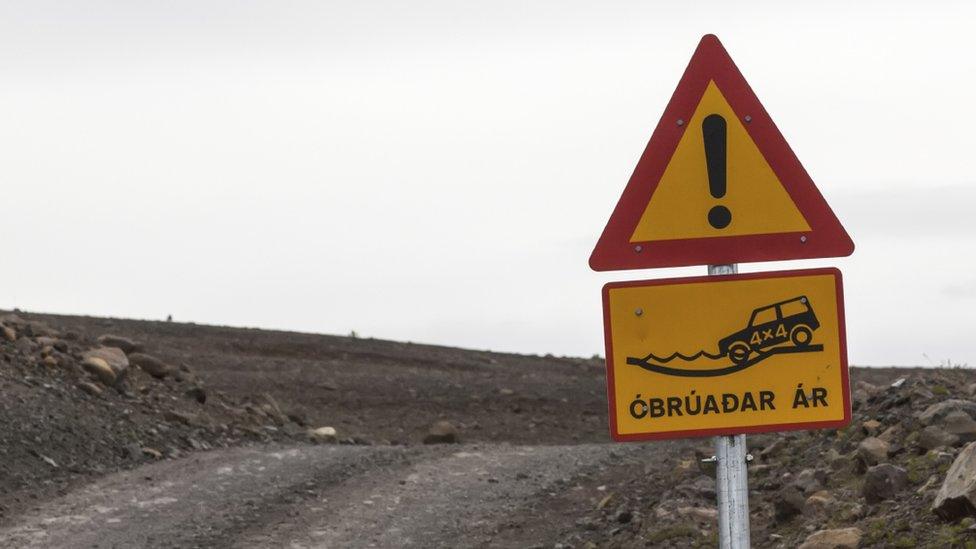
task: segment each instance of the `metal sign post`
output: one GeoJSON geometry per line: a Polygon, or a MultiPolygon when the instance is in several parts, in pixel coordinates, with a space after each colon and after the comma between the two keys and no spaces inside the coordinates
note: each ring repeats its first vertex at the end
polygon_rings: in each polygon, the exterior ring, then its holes
{"type": "MultiPolygon", "coordinates": [[[[750,531],[748,493],[746,436],[742,434],[737,435],[719,436],[714,438],[716,458],[716,489],[719,517],[719,546],[723,549],[748,549],[750,545],[750,531]]],[[[737,274],[737,264],[708,266],[708,274],[712,276],[737,274]]]]}
{"type": "Polygon", "coordinates": [[[748,549],[750,545],[750,530],[746,458],[746,435],[715,436],[715,445],[717,473],[716,482],[719,518],[719,547],[726,549],[748,549]]]}
{"type": "Polygon", "coordinates": [[[590,267],[598,271],[708,265],[708,276],[607,283],[602,287],[610,435],[615,442],[714,436],[720,548],[750,548],[746,435],[741,434],[844,427],[852,421],[841,272],[834,268],[737,274],[737,263],[847,256],[854,251],[854,244],[716,36],[707,34],[700,42],[590,257],[590,267]]]}

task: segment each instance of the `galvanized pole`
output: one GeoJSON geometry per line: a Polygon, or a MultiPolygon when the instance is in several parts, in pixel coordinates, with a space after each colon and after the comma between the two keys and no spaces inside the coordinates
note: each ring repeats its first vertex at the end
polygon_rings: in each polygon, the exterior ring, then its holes
{"type": "MultiPolygon", "coordinates": [[[[748,549],[750,545],[750,534],[748,492],[746,435],[742,434],[736,435],[714,437],[717,471],[716,480],[719,521],[719,547],[723,549],[748,549]]],[[[727,275],[737,273],[737,263],[726,265],[708,265],[708,275],[727,275]]]]}

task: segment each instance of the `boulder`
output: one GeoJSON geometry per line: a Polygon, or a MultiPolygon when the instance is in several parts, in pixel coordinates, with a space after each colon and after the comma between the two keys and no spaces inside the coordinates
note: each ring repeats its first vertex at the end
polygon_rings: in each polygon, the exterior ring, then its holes
{"type": "Polygon", "coordinates": [[[314,443],[334,443],[337,439],[337,432],[335,428],[329,426],[325,426],[314,429],[309,429],[307,433],[310,441],[314,443]]]}
{"type": "Polygon", "coordinates": [[[434,423],[423,440],[423,444],[454,443],[459,442],[458,431],[454,425],[450,422],[441,420],[434,423]]]}
{"type": "Polygon", "coordinates": [[[163,379],[172,372],[172,368],[154,356],[138,352],[134,352],[128,355],[128,362],[155,378],[159,379],[163,379]]]}
{"type": "Polygon", "coordinates": [[[904,469],[890,464],[885,463],[870,467],[866,473],[862,490],[862,494],[868,503],[876,503],[892,498],[908,485],[908,474],[904,469]]]}
{"type": "Polygon", "coordinates": [[[864,534],[859,528],[853,527],[848,528],[823,530],[815,532],[806,538],[803,544],[799,545],[799,549],[856,549],[859,545],[864,534]]]}
{"type": "Polygon", "coordinates": [[[959,437],[948,433],[940,427],[935,425],[926,426],[919,434],[918,443],[922,449],[930,450],[941,447],[948,447],[953,446],[959,441],[959,437]]]}
{"type": "Polygon", "coordinates": [[[92,349],[83,353],[83,359],[92,358],[97,358],[102,360],[110,366],[117,375],[124,371],[129,367],[129,361],[124,352],[120,349],[116,347],[101,347],[92,349]]]}
{"type": "Polygon", "coordinates": [[[875,437],[867,437],[860,442],[857,448],[857,457],[867,466],[875,465],[886,460],[890,446],[887,442],[875,437]]]}
{"type": "Polygon", "coordinates": [[[948,434],[958,437],[959,441],[966,443],[973,442],[976,438],[976,423],[970,415],[965,412],[956,410],[946,415],[942,422],[942,426],[948,434]]]}
{"type": "Polygon", "coordinates": [[[931,405],[918,415],[918,419],[925,425],[930,425],[943,420],[953,412],[963,412],[971,418],[976,416],[976,402],[959,399],[950,399],[931,405]]]}
{"type": "Polygon", "coordinates": [[[82,367],[91,375],[106,385],[110,386],[114,384],[117,377],[116,373],[105,360],[97,357],[87,357],[82,362],[82,367]]]}
{"type": "Polygon", "coordinates": [[[956,520],[968,516],[976,516],[976,441],[964,447],[960,452],[950,467],[933,503],[932,510],[941,517],[948,520],[956,520]]]}
{"type": "Polygon", "coordinates": [[[142,350],[142,344],[125,337],[109,334],[105,334],[97,337],[97,342],[101,345],[107,347],[113,347],[121,349],[127,355],[134,352],[138,352],[142,350]]]}
{"type": "Polygon", "coordinates": [[[121,351],[126,354],[138,352],[142,350],[142,344],[125,337],[119,336],[112,334],[99,335],[97,340],[102,347],[116,347],[123,350],[121,351]]]}

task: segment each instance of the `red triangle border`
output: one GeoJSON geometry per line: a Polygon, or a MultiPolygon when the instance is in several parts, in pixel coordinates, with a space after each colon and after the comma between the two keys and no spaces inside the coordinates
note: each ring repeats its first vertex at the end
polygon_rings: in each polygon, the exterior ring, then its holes
{"type": "Polygon", "coordinates": [[[854,252],[853,242],[716,36],[707,34],[701,40],[659,122],[590,258],[590,268],[598,271],[817,258],[847,256],[854,252]],[[676,121],[690,119],[710,79],[714,81],[781,182],[810,226],[811,231],[631,243],[629,240],[686,128],[676,121]]]}

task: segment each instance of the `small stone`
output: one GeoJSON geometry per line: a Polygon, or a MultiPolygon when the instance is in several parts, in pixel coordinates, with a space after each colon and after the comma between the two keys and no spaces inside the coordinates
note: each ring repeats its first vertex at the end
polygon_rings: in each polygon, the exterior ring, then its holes
{"type": "Polygon", "coordinates": [[[34,347],[34,343],[30,339],[26,337],[20,337],[15,341],[14,345],[17,350],[24,354],[32,352],[34,347]]]}
{"type": "Polygon", "coordinates": [[[150,447],[143,447],[142,450],[143,454],[158,460],[158,459],[162,459],[163,455],[160,451],[150,447]]]}
{"type": "Polygon", "coordinates": [[[826,512],[837,502],[827,490],[821,490],[809,496],[806,501],[806,507],[811,509],[826,512]]]}
{"type": "Polygon", "coordinates": [[[716,521],[718,516],[718,512],[716,508],[692,507],[678,507],[676,511],[678,515],[687,518],[691,518],[700,522],[709,523],[716,521]]]}
{"type": "Polygon", "coordinates": [[[12,328],[7,326],[3,326],[2,329],[4,339],[9,342],[15,342],[17,339],[17,335],[16,331],[12,328]]]}
{"type": "Polygon", "coordinates": [[[867,503],[875,503],[894,498],[896,494],[905,488],[908,483],[908,475],[904,468],[885,463],[870,467],[866,473],[862,489],[862,493],[867,503]]]}
{"type": "Polygon", "coordinates": [[[450,422],[441,420],[434,423],[429,430],[427,435],[423,439],[423,444],[455,443],[459,442],[458,432],[455,426],[450,422]]]}
{"type": "Polygon", "coordinates": [[[58,367],[58,360],[54,356],[48,355],[42,360],[42,364],[48,367],[53,369],[58,367]]]}
{"type": "Polygon", "coordinates": [[[167,410],[164,414],[164,418],[170,422],[179,423],[190,426],[198,424],[198,417],[191,413],[172,410],[167,410]]]}
{"type": "Polygon", "coordinates": [[[186,391],[184,394],[186,397],[196,401],[200,404],[206,404],[207,395],[206,390],[202,387],[198,386],[194,386],[186,391]]]}
{"type": "Polygon", "coordinates": [[[859,443],[857,450],[857,455],[866,466],[870,466],[875,465],[886,460],[890,445],[879,438],[871,437],[867,437],[859,443]]]}
{"type": "Polygon", "coordinates": [[[784,522],[802,513],[805,509],[806,501],[798,489],[792,486],[787,486],[776,493],[773,499],[773,503],[774,517],[777,522],[784,522]]]}
{"type": "Polygon", "coordinates": [[[337,441],[337,432],[335,428],[328,426],[308,430],[307,434],[311,442],[319,444],[324,443],[333,443],[337,441]]]}
{"type": "Polygon", "coordinates": [[[128,455],[129,459],[136,460],[141,459],[144,455],[140,446],[136,443],[131,443],[126,446],[125,450],[128,455]]]}
{"type": "Polygon", "coordinates": [[[79,389],[88,394],[94,396],[98,396],[102,394],[102,390],[96,385],[92,383],[88,382],[80,382],[76,385],[79,389]]]}
{"type": "Polygon", "coordinates": [[[161,380],[171,373],[172,368],[156,357],[144,353],[134,352],[128,356],[129,362],[147,373],[153,377],[161,380]]]}
{"type": "Polygon", "coordinates": [[[863,532],[858,528],[854,527],[848,528],[824,530],[817,531],[807,537],[803,544],[799,545],[799,549],[856,549],[859,545],[863,536],[863,532]]]}
{"type": "Polygon", "coordinates": [[[829,448],[824,457],[824,461],[835,471],[839,471],[847,466],[849,462],[848,458],[842,455],[834,448],[829,448]]]}
{"type": "Polygon", "coordinates": [[[619,523],[624,524],[629,523],[632,519],[633,516],[631,511],[627,509],[622,509],[617,512],[615,516],[615,520],[619,523]]]}
{"type": "Polygon", "coordinates": [[[874,419],[872,419],[862,423],[862,428],[867,435],[872,436],[876,436],[882,425],[880,422],[874,419]]]}
{"type": "Polygon", "coordinates": [[[764,460],[768,458],[773,457],[782,451],[787,446],[787,442],[785,438],[779,438],[771,444],[763,449],[760,454],[760,457],[764,460]]]}
{"type": "Polygon", "coordinates": [[[898,423],[888,428],[878,436],[878,438],[890,444],[898,440],[902,440],[904,436],[903,429],[898,423]]]}
{"type": "Polygon", "coordinates": [[[679,459],[673,471],[676,477],[681,477],[686,475],[698,469],[697,468],[696,461],[693,459],[679,459]]]}
{"type": "Polygon", "coordinates": [[[826,480],[826,472],[822,470],[817,470],[808,468],[801,471],[791,483],[805,494],[816,492],[822,489],[826,480]]]}
{"type": "Polygon", "coordinates": [[[110,386],[114,384],[116,380],[116,373],[105,360],[97,357],[87,357],[82,362],[82,366],[86,371],[104,384],[110,386]]]}

